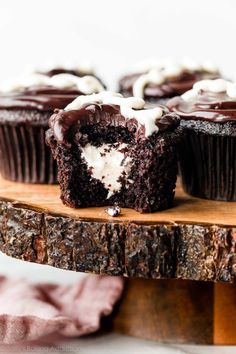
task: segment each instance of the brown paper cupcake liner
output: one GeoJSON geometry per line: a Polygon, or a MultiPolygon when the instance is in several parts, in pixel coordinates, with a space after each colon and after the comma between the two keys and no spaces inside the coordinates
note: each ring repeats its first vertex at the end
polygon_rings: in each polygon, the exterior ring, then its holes
{"type": "Polygon", "coordinates": [[[186,192],[194,196],[209,199],[229,201],[236,201],[236,137],[224,136],[208,135],[198,132],[188,130],[184,140],[181,146],[180,155],[180,169],[184,188],[186,192]]]}
{"type": "Polygon", "coordinates": [[[15,126],[5,124],[5,125],[0,126],[0,171],[3,178],[14,181],[29,183],[43,183],[50,184],[57,183],[57,168],[56,163],[53,159],[50,149],[45,145],[45,135],[46,127],[37,127],[21,125],[15,126]]]}

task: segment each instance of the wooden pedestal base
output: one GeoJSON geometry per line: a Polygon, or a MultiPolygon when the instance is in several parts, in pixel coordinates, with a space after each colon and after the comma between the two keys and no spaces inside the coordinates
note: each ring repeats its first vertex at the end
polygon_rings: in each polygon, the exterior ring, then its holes
{"type": "Polygon", "coordinates": [[[124,296],[120,304],[113,322],[113,327],[115,331],[128,335],[170,343],[218,344],[236,344],[236,284],[216,284],[208,282],[198,282],[179,280],[164,280],[128,279],[124,296]]]}

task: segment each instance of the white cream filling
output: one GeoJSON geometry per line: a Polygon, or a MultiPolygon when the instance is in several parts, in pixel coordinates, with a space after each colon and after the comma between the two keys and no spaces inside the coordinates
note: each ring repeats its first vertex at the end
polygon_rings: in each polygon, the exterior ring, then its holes
{"type": "Polygon", "coordinates": [[[63,89],[71,88],[77,89],[84,94],[91,94],[103,91],[105,89],[100,82],[93,76],[88,75],[81,77],[76,76],[71,74],[64,73],[55,75],[51,77],[47,76],[47,75],[35,73],[30,75],[23,76],[5,81],[0,86],[0,92],[14,92],[22,89],[29,88],[33,86],[51,86],[56,88],[63,89]]]}
{"type": "Polygon", "coordinates": [[[194,84],[193,89],[190,90],[186,92],[181,96],[184,101],[190,101],[195,100],[201,91],[203,91],[213,93],[219,93],[223,92],[226,93],[229,98],[235,98],[236,100],[236,83],[231,82],[223,79],[217,79],[213,80],[201,80],[194,84]]]}
{"type": "Polygon", "coordinates": [[[108,91],[105,91],[98,94],[83,96],[78,97],[68,105],[64,108],[67,111],[80,109],[84,104],[89,103],[114,104],[120,106],[120,111],[123,116],[127,119],[136,119],[140,125],[145,127],[145,136],[148,137],[153,133],[159,130],[155,122],[162,117],[163,113],[162,109],[160,107],[156,107],[151,109],[143,109],[145,105],[145,101],[143,99],[136,97],[131,97],[125,98],[120,94],[108,91]]]}
{"type": "Polygon", "coordinates": [[[121,187],[121,183],[118,179],[123,176],[127,178],[130,172],[131,165],[132,159],[129,157],[125,157],[125,154],[121,150],[127,147],[127,144],[120,144],[117,148],[113,147],[109,144],[104,144],[100,147],[96,147],[90,144],[85,145],[87,146],[81,148],[83,153],[81,155],[87,163],[89,169],[91,169],[91,174],[93,178],[100,180],[109,191],[107,198],[110,198],[114,193],[119,191],[121,187]]]}

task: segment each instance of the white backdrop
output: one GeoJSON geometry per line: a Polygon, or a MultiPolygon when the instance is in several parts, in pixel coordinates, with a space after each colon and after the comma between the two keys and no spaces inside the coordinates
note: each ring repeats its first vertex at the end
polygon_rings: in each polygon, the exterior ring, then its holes
{"type": "Polygon", "coordinates": [[[0,79],[17,74],[28,64],[39,64],[49,60],[58,62],[79,58],[88,59],[95,64],[101,74],[109,84],[114,83],[117,76],[133,63],[148,57],[161,57],[171,56],[178,58],[189,56],[198,59],[209,59],[219,65],[228,76],[236,79],[235,61],[236,9],[236,0],[197,0],[193,1],[185,0],[122,0],[118,1],[106,0],[0,0],[0,79]]]}
{"type": "MultiPolygon", "coordinates": [[[[0,80],[19,73],[27,65],[39,65],[49,61],[61,62],[88,59],[95,64],[100,74],[111,87],[115,89],[115,82],[121,73],[133,63],[148,57],[162,57],[171,56],[176,59],[187,56],[200,60],[210,59],[221,67],[226,75],[236,79],[236,51],[235,47],[236,23],[236,0],[228,0],[110,0],[0,0],[0,80]]],[[[189,353],[185,346],[182,351],[167,347],[161,347],[156,343],[139,341],[136,339],[105,336],[94,339],[76,340],[73,347],[75,352],[97,353],[119,352],[126,353],[135,352],[144,353],[189,353]]],[[[75,281],[81,275],[74,273],[14,260],[0,254],[0,274],[5,274],[23,276],[36,281],[49,280],[65,282],[75,281]]],[[[190,347],[189,352],[194,353],[235,353],[235,348],[214,348],[190,347]]]]}

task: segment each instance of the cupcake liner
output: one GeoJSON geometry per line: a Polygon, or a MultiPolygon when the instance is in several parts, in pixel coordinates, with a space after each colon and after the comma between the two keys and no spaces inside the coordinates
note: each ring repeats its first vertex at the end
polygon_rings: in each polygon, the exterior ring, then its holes
{"type": "Polygon", "coordinates": [[[53,159],[50,149],[45,145],[45,132],[48,127],[44,127],[23,125],[14,126],[5,124],[0,126],[0,171],[3,178],[14,181],[29,183],[45,183],[50,184],[57,183],[57,168],[56,163],[53,159]]]}
{"type": "Polygon", "coordinates": [[[180,169],[182,177],[183,186],[186,192],[194,196],[209,199],[229,201],[236,201],[236,137],[211,135],[207,135],[200,132],[192,131],[188,130],[180,149],[180,169]]]}

